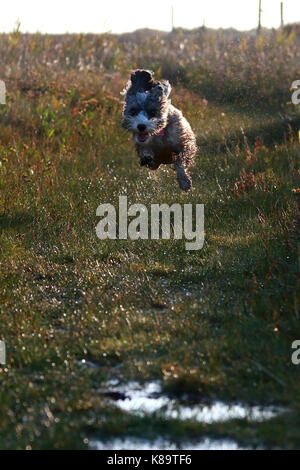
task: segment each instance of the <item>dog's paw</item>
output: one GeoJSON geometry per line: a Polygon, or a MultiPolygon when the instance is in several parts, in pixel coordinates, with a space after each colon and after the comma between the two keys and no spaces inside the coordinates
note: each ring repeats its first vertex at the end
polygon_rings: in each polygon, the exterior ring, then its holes
{"type": "Polygon", "coordinates": [[[192,188],[192,182],[190,178],[186,175],[186,177],[184,178],[178,178],[178,181],[180,189],[186,192],[190,191],[192,188]]]}
{"type": "Polygon", "coordinates": [[[153,160],[153,158],[152,157],[147,155],[148,156],[143,156],[140,160],[140,166],[148,166],[152,164],[153,160]]]}
{"type": "Polygon", "coordinates": [[[152,160],[148,165],[147,163],[147,168],[153,171],[157,170],[159,168],[160,164],[161,163],[159,163],[154,160],[152,160]]]}

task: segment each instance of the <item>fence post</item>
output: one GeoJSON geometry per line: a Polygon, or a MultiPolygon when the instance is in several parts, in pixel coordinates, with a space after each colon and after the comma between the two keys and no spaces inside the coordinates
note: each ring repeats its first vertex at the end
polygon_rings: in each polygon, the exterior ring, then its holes
{"type": "Polygon", "coordinates": [[[257,32],[259,33],[261,30],[261,15],[262,11],[261,6],[261,0],[259,0],[259,10],[258,21],[258,25],[257,32]]]}
{"type": "Polygon", "coordinates": [[[175,30],[174,29],[174,7],[172,4],[171,9],[171,31],[175,30]]]}

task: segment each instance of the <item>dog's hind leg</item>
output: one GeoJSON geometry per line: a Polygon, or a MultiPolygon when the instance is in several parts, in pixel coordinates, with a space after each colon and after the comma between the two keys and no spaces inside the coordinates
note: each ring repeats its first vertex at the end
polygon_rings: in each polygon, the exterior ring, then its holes
{"type": "Polygon", "coordinates": [[[192,188],[192,181],[186,167],[185,167],[184,163],[183,154],[178,154],[176,159],[175,166],[176,173],[179,186],[182,190],[187,192],[188,191],[192,188]]]}

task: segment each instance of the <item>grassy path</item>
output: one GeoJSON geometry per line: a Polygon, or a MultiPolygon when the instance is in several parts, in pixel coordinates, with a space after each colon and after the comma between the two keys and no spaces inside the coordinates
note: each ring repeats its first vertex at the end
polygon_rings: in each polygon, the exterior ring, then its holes
{"type": "Polygon", "coordinates": [[[241,125],[246,135],[269,117],[204,104],[194,94],[192,104],[188,90],[178,90],[178,104],[183,106],[199,138],[199,144],[211,139],[217,142],[214,152],[202,151],[193,172],[194,191],[188,195],[179,192],[171,168],[165,168],[154,174],[139,168],[127,135],[119,129],[120,104],[109,98],[101,105],[101,122],[98,111],[85,95],[85,113],[77,114],[71,93],[45,98],[36,116],[29,108],[26,97],[18,99],[19,118],[27,124],[18,128],[11,108],[0,129],[2,165],[0,171],[1,216],[0,332],[7,345],[8,363],[0,369],[0,448],[85,448],[90,437],[141,435],[150,439],[160,434],[175,439],[194,438],[204,435],[232,437],[243,444],[272,447],[299,448],[300,368],[291,363],[291,342],[300,338],[297,291],[297,257],[296,204],[292,189],[298,187],[299,151],[291,132],[284,142],[275,134],[269,144],[248,142],[240,132],[241,125]],[[99,391],[109,379],[146,381],[160,378],[167,393],[179,395],[189,391],[198,401],[220,399],[232,402],[237,400],[252,404],[280,404],[292,411],[267,422],[253,423],[241,420],[212,424],[166,420],[159,416],[136,417],[109,406],[99,391]],[[119,195],[128,195],[128,203],[200,203],[205,205],[205,243],[202,251],[186,252],[184,240],[100,241],[95,235],[97,205],[108,202],[117,205],[119,195]],[[49,114],[53,113],[60,133],[52,133],[49,114]],[[77,362],[83,359],[94,362],[99,368],[84,367],[77,362]],[[66,100],[67,109],[60,111],[59,100],[66,100]],[[27,128],[31,124],[39,130],[36,135],[27,128]],[[57,108],[66,121],[60,124],[57,108]],[[234,132],[240,135],[235,141],[231,138],[234,132]]]}

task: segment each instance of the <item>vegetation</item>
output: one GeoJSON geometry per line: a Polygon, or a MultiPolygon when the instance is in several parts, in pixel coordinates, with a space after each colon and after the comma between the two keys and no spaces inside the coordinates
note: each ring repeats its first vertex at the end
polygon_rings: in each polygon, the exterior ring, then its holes
{"type": "Polygon", "coordinates": [[[1,449],[88,448],[89,438],[136,435],[150,439],[163,435],[175,440],[204,436],[231,437],[245,445],[288,448],[300,448],[300,367],[291,363],[292,341],[300,339],[299,316],[299,206],[299,108],[291,104],[291,83],[299,77],[299,25],[280,31],[263,31],[261,35],[201,29],[190,32],[179,30],[169,33],[143,31],[125,35],[25,35],[18,31],[0,37],[0,76],[7,86],[7,105],[0,105],[0,260],[0,338],[7,344],[7,364],[0,367],[0,445],[1,449]],[[172,169],[167,166],[154,173],[139,167],[129,135],[120,126],[123,88],[131,68],[147,67],[173,83],[172,102],[181,108],[195,130],[200,151],[192,173],[194,190],[186,195],[177,188],[172,169]],[[101,392],[109,379],[146,381],[161,378],[166,394],[190,393],[196,401],[220,399],[255,404],[274,404],[286,407],[287,412],[263,423],[236,420],[212,424],[167,420],[158,415],[138,417],[114,408],[101,392]],[[202,251],[185,251],[185,240],[99,240],[96,236],[96,208],[102,203],[118,204],[118,195],[128,195],[128,203],[203,203],[205,207],[205,243],[202,251]],[[80,360],[92,361],[98,368],[84,366],[80,360]]]}

